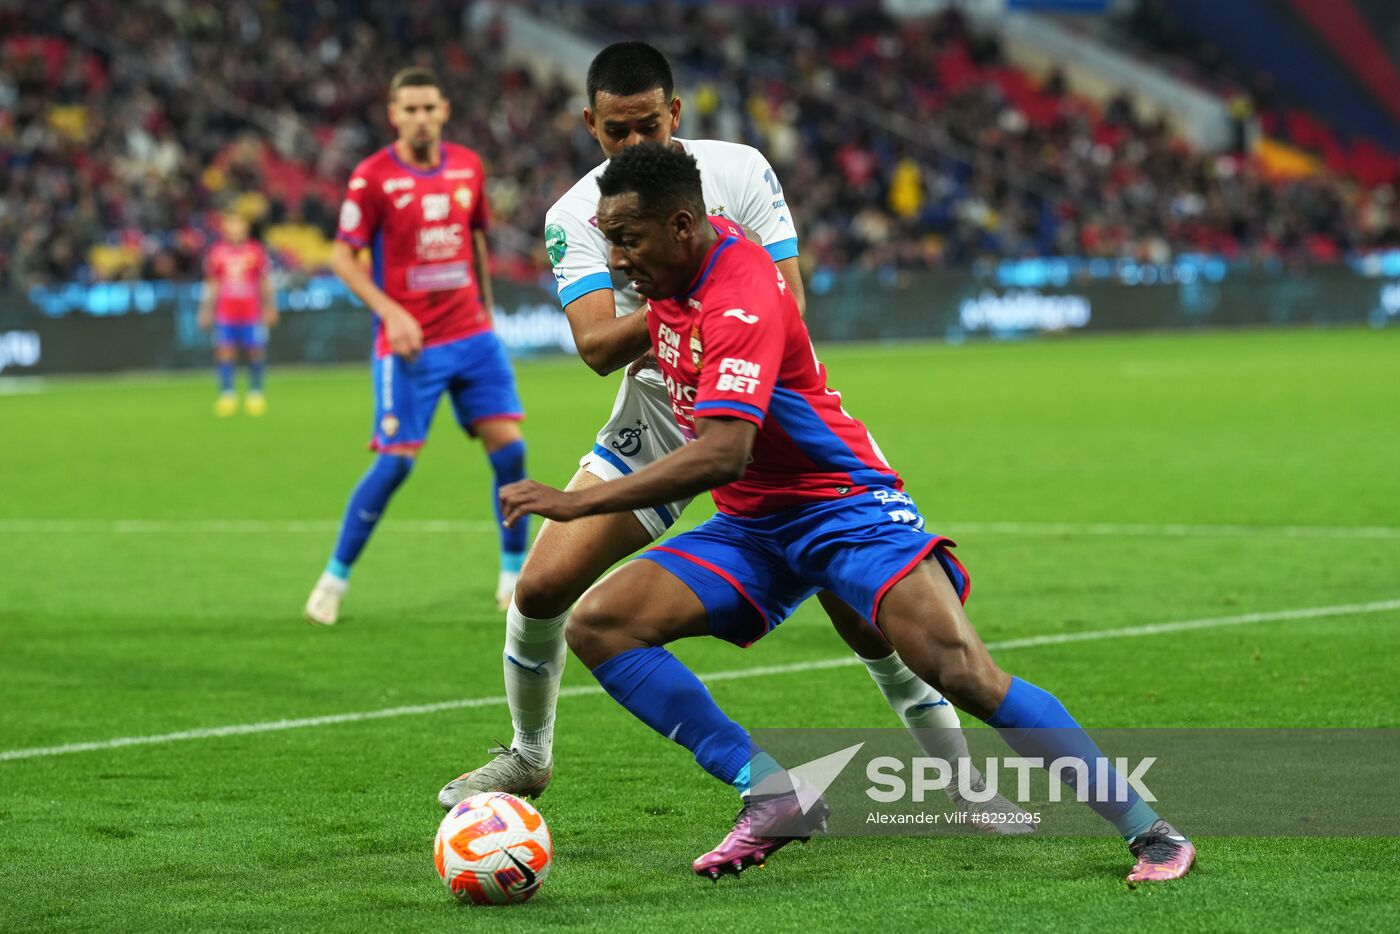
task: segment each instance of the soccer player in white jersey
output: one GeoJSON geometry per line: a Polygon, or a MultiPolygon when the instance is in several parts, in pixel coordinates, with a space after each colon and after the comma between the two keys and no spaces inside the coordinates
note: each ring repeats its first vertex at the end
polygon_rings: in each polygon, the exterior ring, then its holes
{"type": "MultiPolygon", "coordinates": [[[[494,749],[495,759],[445,785],[438,798],[444,809],[485,790],[535,797],[551,782],[554,712],[566,653],[563,630],[571,607],[612,565],[664,535],[686,506],[688,501],[627,513],[591,516],[566,523],[544,522],[525,562],[508,611],[503,666],[514,731],[511,747],[494,749]]],[[[546,248],[581,357],[602,376],[626,368],[612,413],[567,488],[577,490],[628,475],[685,444],[672,415],[669,395],[655,362],[640,358],[651,346],[644,314],[634,314],[644,301],[631,289],[615,290],[607,263],[609,244],[596,225],[597,179],[608,166],[606,160],[574,185],[546,214],[546,248]]],[[[693,156],[700,168],[708,211],[735,220],[763,245],[790,286],[800,308],[805,309],[796,231],[779,181],[763,155],[752,147],[727,142],[677,139],[682,102],[674,96],[672,72],[664,55],[647,43],[628,41],[608,46],[595,57],[588,71],[586,125],[609,158],[642,141],[669,144],[693,156]]],[[[929,754],[954,762],[968,753],[955,711],[941,695],[917,678],[870,625],[836,596],[824,592],[819,598],[839,634],[862,661],[892,708],[929,754]]],[[[999,795],[977,806],[954,797],[956,805],[986,811],[1020,810],[999,795]]],[[[1013,822],[978,824],[996,832],[1025,832],[1030,825],[1013,822]]]]}

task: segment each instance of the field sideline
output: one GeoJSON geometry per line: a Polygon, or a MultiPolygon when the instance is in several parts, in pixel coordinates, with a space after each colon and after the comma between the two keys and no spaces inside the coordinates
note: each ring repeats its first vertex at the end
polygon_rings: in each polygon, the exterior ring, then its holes
{"type": "MultiPolygon", "coordinates": [[[[368,462],[368,367],[271,371],[267,417],[214,419],[212,375],[55,379],[0,397],[0,416],[12,441],[0,463],[0,855],[0,930],[418,930],[485,921],[500,931],[558,925],[576,929],[877,927],[882,930],[1035,930],[1168,924],[1173,930],[1382,929],[1400,925],[1391,889],[1400,842],[1393,838],[1201,838],[1198,870],[1171,887],[1126,889],[1127,852],[1114,839],[822,839],[778,854],[767,869],[716,886],[691,878],[687,863],[722,835],[737,804],[679,750],[632,720],[572,661],[561,706],[557,781],[538,803],[554,831],[557,864],[542,893],[526,906],[461,916],[431,870],[436,788],[510,733],[500,689],[500,619],[490,600],[495,571],[486,463],[440,411],[428,449],[357,569],[341,626],[323,631],[299,622],[299,607],[326,558],[347,493],[368,462]]],[[[1400,677],[1400,473],[1400,332],[1295,330],[992,344],[827,347],[820,352],[850,411],[867,422],[934,528],[955,537],[974,581],[969,613],[1006,667],[1056,691],[1088,727],[1400,726],[1382,688],[1400,677]]],[[[677,651],[747,726],[892,726],[892,715],[815,609],[806,609],[748,652],[695,640],[677,651]]],[[[562,484],[609,406],[615,386],[574,361],[546,360],[520,366],[532,476],[562,484]]]]}

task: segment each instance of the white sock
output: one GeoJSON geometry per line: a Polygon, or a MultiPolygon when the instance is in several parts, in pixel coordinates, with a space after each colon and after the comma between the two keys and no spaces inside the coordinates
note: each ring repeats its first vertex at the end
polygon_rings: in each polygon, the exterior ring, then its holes
{"type": "MultiPolygon", "coordinates": [[[[969,783],[974,786],[979,785],[982,778],[980,771],[971,764],[969,750],[956,711],[944,697],[917,677],[902,661],[896,652],[882,659],[861,659],[886,700],[910,731],[919,746],[928,756],[943,759],[958,768],[961,761],[969,771],[969,783]]],[[[949,787],[950,792],[957,789],[956,777],[949,787]]]]}
{"type": "Polygon", "coordinates": [[[545,766],[551,762],[553,730],[557,698],[567,653],[564,635],[568,612],[552,619],[541,620],[524,617],[512,601],[507,611],[505,646],[503,652],[504,681],[514,728],[512,746],[536,766],[545,766]]]}

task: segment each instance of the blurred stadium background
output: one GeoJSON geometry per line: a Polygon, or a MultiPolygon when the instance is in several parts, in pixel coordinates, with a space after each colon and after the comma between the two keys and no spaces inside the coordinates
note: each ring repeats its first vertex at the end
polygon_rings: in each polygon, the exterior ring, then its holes
{"type": "Polygon", "coordinates": [[[245,214],[274,254],[285,325],[272,341],[273,361],[362,360],[369,321],[325,268],[342,186],[355,162],[389,139],[383,107],[387,77],[406,62],[431,63],[445,76],[456,111],[448,135],[484,154],[496,224],[491,234],[503,333],[520,353],[569,348],[539,233],[545,208],[600,156],[581,124],[581,80],[593,51],[614,38],[645,35],[675,59],[685,106],[681,135],[742,140],[765,151],[793,198],[818,339],[944,337],[991,333],[1317,322],[1390,322],[1400,310],[1400,219],[1395,187],[1400,148],[1400,8],[1380,0],[899,0],[839,3],[579,3],[88,0],[43,5],[5,0],[0,10],[0,362],[4,375],[197,365],[206,359],[206,339],[193,324],[201,259],[222,210],[245,214]]]}
{"type": "MultiPolygon", "coordinates": [[[[593,53],[618,37],[653,41],[677,64],[683,137],[722,137],[757,145],[777,169],[799,229],[811,327],[836,385],[907,479],[929,521],[955,537],[976,582],[969,613],[1006,666],[1057,691],[1089,727],[1394,727],[1400,611],[1400,378],[1400,5],[1386,0],[898,0],[839,3],[519,3],[430,0],[0,0],[0,861],[0,930],[420,930],[464,924],[430,869],[436,790],[510,729],[502,703],[489,470],[447,417],[366,554],[342,625],[308,628],[298,614],[366,458],[371,317],[326,269],[339,201],[352,165],[390,140],[383,103],[392,71],[418,61],[439,69],[455,109],[446,137],[481,151],[489,177],[497,326],[519,365],[533,477],[566,481],[616,390],[575,359],[541,237],[545,209],[602,155],[582,126],[582,79],[593,53]],[[210,344],[196,324],[202,258],[225,210],[245,215],[272,253],[282,321],[273,334],[266,417],[214,419],[210,344]]],[[[821,839],[729,887],[697,883],[687,866],[732,815],[732,797],[599,693],[576,661],[565,675],[556,782],[540,803],[556,838],[557,871],[529,907],[489,915],[495,930],[821,930],[864,923],[885,930],[1395,930],[1396,837],[1200,837],[1200,864],[1180,885],[1126,892],[1121,843],[1107,838],[821,839]]],[[[806,610],[746,653],[697,639],[676,649],[748,727],[893,725],[889,712],[818,613],[806,610]]]]}

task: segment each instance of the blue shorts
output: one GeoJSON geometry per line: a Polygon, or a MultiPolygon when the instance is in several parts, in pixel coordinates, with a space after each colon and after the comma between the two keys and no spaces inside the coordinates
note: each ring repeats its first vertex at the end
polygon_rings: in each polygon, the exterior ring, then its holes
{"type": "Polygon", "coordinates": [[[970,590],[970,577],[951,552],[952,540],[923,531],[924,521],[909,495],[892,489],[877,488],[845,498],[815,503],[755,519],[718,514],[693,530],[674,537],[638,557],[658,563],[683,581],[705,605],[713,635],[742,646],[752,644],[788,617],[801,603],[821,590],[829,590],[870,621],[875,620],[883,594],[931,554],[937,559],[964,602],[970,590]]]}
{"type": "Polygon", "coordinates": [[[267,328],[261,324],[226,324],[220,323],[215,325],[214,332],[214,340],[216,345],[221,347],[230,346],[240,347],[248,349],[261,349],[267,344],[267,328]]]}
{"type": "Polygon", "coordinates": [[[370,449],[395,454],[418,449],[424,442],[439,400],[445,391],[449,396],[458,423],[471,435],[477,423],[494,419],[523,420],[524,412],[515,387],[514,375],[502,343],[494,332],[486,331],[462,339],[425,348],[417,359],[411,363],[392,353],[374,360],[375,424],[370,449]]]}

